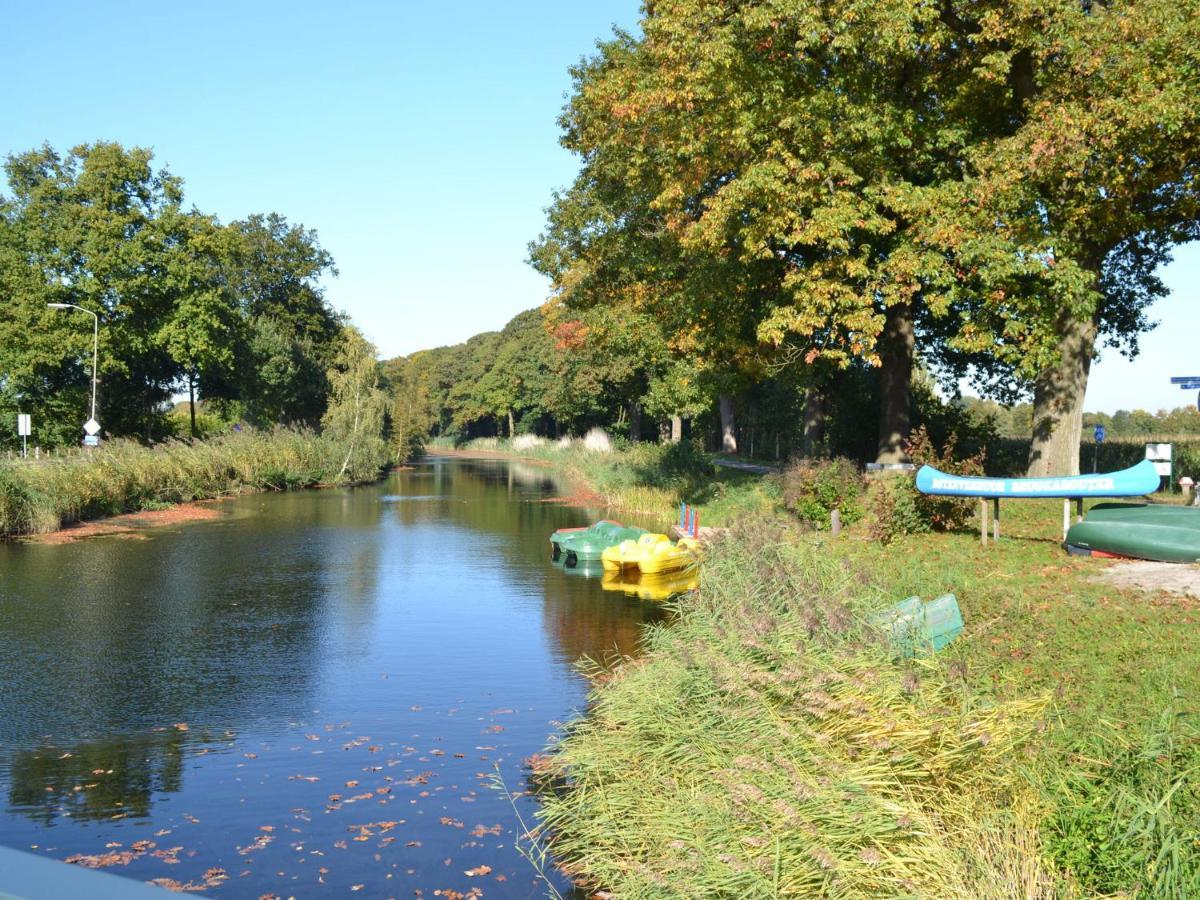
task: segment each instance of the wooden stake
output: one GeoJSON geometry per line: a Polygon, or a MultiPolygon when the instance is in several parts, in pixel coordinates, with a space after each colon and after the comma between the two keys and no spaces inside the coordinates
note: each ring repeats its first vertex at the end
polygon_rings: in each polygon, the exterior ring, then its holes
{"type": "Polygon", "coordinates": [[[980,498],[981,530],[981,545],[986,546],[988,538],[988,523],[987,502],[985,498],[980,498]]]}
{"type": "Polygon", "coordinates": [[[998,542],[1000,538],[1000,498],[996,496],[993,500],[993,540],[998,542]]]}

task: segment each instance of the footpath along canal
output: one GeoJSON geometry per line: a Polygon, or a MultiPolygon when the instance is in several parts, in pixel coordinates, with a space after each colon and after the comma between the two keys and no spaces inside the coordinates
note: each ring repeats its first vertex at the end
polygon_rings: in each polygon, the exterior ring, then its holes
{"type": "Polygon", "coordinates": [[[137,879],[224,897],[435,896],[531,897],[547,891],[514,845],[536,804],[528,795],[510,799],[490,786],[497,771],[513,793],[527,789],[522,763],[583,707],[587,684],[572,668],[579,656],[634,651],[641,624],[658,617],[657,607],[601,590],[599,582],[567,574],[549,563],[547,537],[555,528],[584,524],[599,513],[543,502],[557,491],[544,471],[514,463],[433,458],[369,488],[248,496],[223,505],[218,520],[63,544],[0,545],[0,845],[137,879]]]}

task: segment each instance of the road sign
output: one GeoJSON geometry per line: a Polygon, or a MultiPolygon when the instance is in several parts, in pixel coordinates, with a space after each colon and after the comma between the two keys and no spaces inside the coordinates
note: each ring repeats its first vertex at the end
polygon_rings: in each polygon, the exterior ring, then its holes
{"type": "Polygon", "coordinates": [[[28,414],[18,414],[18,436],[27,437],[31,435],[31,416],[28,414]]]}
{"type": "Polygon", "coordinates": [[[1195,376],[1187,376],[1171,377],[1170,382],[1172,384],[1182,385],[1192,383],[1200,383],[1200,375],[1195,376]]]}
{"type": "Polygon", "coordinates": [[[100,425],[93,417],[84,424],[83,429],[88,436],[95,436],[101,429],[100,425]]]}
{"type": "Polygon", "coordinates": [[[91,447],[99,446],[100,441],[98,437],[94,435],[87,435],[83,440],[83,445],[91,447]]]}
{"type": "Polygon", "coordinates": [[[1094,428],[1094,439],[1096,443],[1103,443],[1106,438],[1106,429],[1104,425],[1097,424],[1094,428]]]}

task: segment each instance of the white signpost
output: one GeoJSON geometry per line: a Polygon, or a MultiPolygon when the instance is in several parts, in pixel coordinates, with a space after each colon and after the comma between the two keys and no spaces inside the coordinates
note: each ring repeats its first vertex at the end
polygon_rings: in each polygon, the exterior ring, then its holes
{"type": "Polygon", "coordinates": [[[1169,487],[1173,478],[1173,445],[1169,443],[1146,443],[1145,448],[1145,458],[1153,463],[1160,477],[1168,479],[1169,487]]]}
{"type": "Polygon", "coordinates": [[[22,457],[27,457],[27,440],[31,433],[31,416],[28,414],[18,414],[18,434],[22,439],[22,457]]]}

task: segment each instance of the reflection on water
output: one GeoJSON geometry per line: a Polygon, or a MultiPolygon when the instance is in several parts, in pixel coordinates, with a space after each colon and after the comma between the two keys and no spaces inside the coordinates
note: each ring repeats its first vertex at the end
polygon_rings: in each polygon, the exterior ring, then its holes
{"type": "Polygon", "coordinates": [[[210,893],[253,897],[319,885],[363,888],[366,894],[485,888],[488,897],[540,894],[533,873],[513,849],[517,826],[512,807],[488,785],[496,769],[512,788],[522,784],[521,760],[544,745],[550,732],[582,704],[586,688],[572,670],[577,658],[634,650],[641,624],[657,615],[654,607],[601,590],[599,580],[575,577],[549,564],[547,536],[558,527],[581,524],[596,514],[541,502],[558,491],[538,467],[436,459],[373,488],[252,496],[226,504],[221,521],[146,532],[141,540],[98,539],[61,546],[0,546],[0,785],[8,804],[0,816],[0,843],[64,857],[162,836],[161,841],[184,848],[173,868],[153,854],[128,854],[117,873],[138,878],[198,879],[212,865],[240,873],[210,893]],[[487,885],[464,871],[490,867],[487,885]]]}

